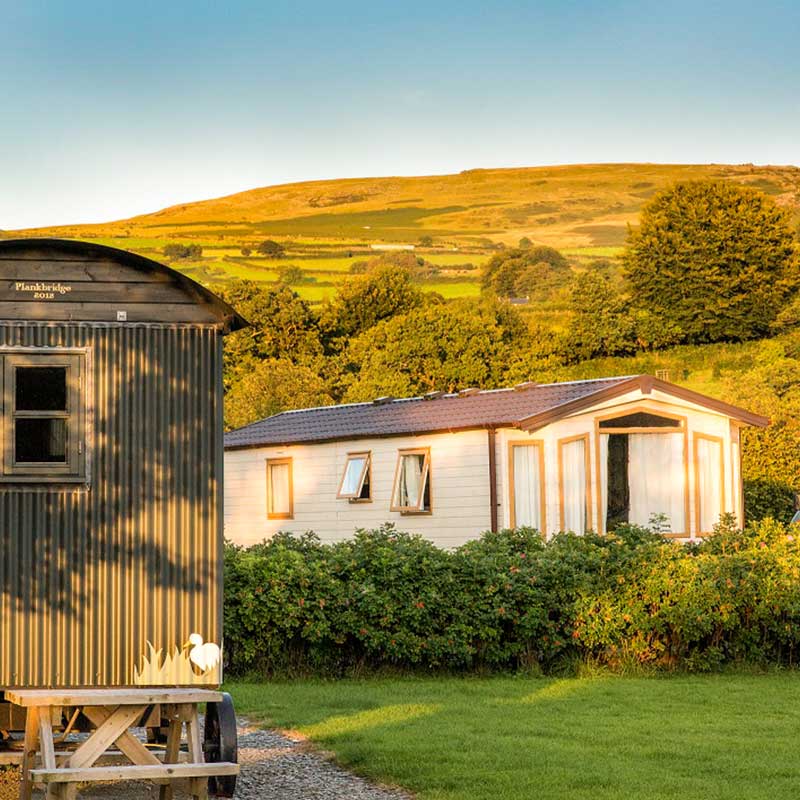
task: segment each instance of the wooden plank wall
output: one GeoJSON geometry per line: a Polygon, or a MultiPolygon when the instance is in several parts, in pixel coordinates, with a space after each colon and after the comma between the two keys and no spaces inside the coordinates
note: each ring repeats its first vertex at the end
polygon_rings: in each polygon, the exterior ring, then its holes
{"type": "Polygon", "coordinates": [[[87,258],[79,254],[47,247],[21,248],[0,251],[0,320],[49,320],[205,323],[219,322],[219,318],[200,295],[189,286],[180,284],[165,272],[140,270],[103,257],[87,258]],[[122,320],[118,312],[124,312],[122,320]]]}

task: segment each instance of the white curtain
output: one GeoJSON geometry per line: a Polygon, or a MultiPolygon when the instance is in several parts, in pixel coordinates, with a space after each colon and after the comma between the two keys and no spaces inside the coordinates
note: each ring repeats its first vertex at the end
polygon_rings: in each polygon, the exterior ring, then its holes
{"type": "Polygon", "coordinates": [[[281,464],[271,464],[269,470],[269,511],[273,514],[285,514],[290,512],[289,464],[285,463],[281,464]]]}
{"type": "Polygon", "coordinates": [[[599,474],[601,512],[597,527],[599,532],[606,532],[606,523],[608,511],[608,458],[609,434],[600,434],[599,439],[600,475],[599,474]]]}
{"type": "Polygon", "coordinates": [[[654,514],[664,515],[669,532],[686,533],[685,507],[684,439],[683,434],[629,433],[629,461],[628,474],[630,493],[630,503],[629,520],[632,524],[647,525],[654,514]]]}
{"type": "Polygon", "coordinates": [[[366,457],[351,457],[348,459],[344,477],[340,493],[345,496],[355,496],[360,492],[361,486],[361,478],[364,467],[366,461],[366,457]]]}
{"type": "Polygon", "coordinates": [[[586,532],[587,522],[586,518],[587,512],[585,445],[585,440],[581,439],[561,445],[562,468],[561,483],[563,498],[563,507],[564,513],[563,526],[565,530],[581,534],[586,532]]]}
{"type": "Polygon", "coordinates": [[[740,460],[739,441],[734,441],[731,445],[731,459],[732,467],[731,490],[732,501],[731,505],[737,517],[741,518],[740,497],[741,484],[740,469],[740,460]]]}
{"type": "Polygon", "coordinates": [[[413,508],[422,510],[422,494],[424,487],[422,479],[424,470],[425,456],[420,454],[401,455],[401,467],[399,472],[395,506],[406,508],[413,508]]]}
{"type": "Polygon", "coordinates": [[[712,531],[714,525],[718,523],[722,509],[722,477],[720,467],[722,442],[700,438],[696,438],[697,460],[696,466],[697,476],[700,530],[696,533],[707,533],[712,531]]]}
{"type": "Polygon", "coordinates": [[[542,478],[540,471],[539,445],[513,445],[514,492],[514,517],[516,527],[532,527],[542,532],[541,485],[542,478]]]}

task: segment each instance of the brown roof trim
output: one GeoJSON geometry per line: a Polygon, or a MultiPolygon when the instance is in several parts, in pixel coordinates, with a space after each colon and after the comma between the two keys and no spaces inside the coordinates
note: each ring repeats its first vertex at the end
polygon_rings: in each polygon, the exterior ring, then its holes
{"type": "Polygon", "coordinates": [[[741,408],[648,375],[638,375],[625,382],[601,389],[596,392],[552,408],[521,420],[517,423],[517,427],[529,431],[535,430],[564,417],[593,406],[600,402],[620,396],[637,389],[644,394],[651,394],[654,389],[716,411],[746,424],[758,427],[767,427],[770,423],[769,418],[753,413],[741,408]]]}
{"type": "Polygon", "coordinates": [[[289,440],[282,442],[235,444],[224,445],[224,451],[274,448],[309,445],[346,441],[352,441],[364,439],[387,439],[450,433],[456,433],[477,430],[496,430],[502,428],[517,428],[515,422],[486,423],[477,425],[388,433],[372,433],[301,440],[289,440]]]}

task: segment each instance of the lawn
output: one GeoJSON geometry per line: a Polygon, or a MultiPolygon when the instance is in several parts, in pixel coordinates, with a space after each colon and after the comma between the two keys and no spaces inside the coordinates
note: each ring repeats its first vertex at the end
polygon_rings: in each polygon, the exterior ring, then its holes
{"type": "Polygon", "coordinates": [[[800,781],[797,739],[800,728],[800,676],[792,674],[760,675],[738,674],[694,677],[553,679],[513,678],[384,679],[230,684],[238,713],[274,726],[298,730],[320,747],[333,752],[340,763],[375,780],[403,786],[423,800],[620,800],[624,798],[697,800],[794,797],[800,781]]]}

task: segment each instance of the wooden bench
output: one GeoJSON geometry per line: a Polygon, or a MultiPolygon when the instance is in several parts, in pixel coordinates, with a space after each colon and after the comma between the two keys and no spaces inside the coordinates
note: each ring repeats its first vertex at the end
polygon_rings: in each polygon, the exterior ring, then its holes
{"type": "Polygon", "coordinates": [[[206,763],[200,736],[198,704],[221,701],[222,693],[203,689],[125,689],[36,690],[6,690],[6,699],[27,709],[25,736],[21,768],[20,800],[30,800],[33,784],[44,785],[48,800],[72,800],[78,783],[148,779],[161,784],[160,800],[172,800],[173,781],[188,778],[194,800],[206,800],[208,777],[238,774],[238,764],[225,762],[206,763]],[[81,712],[95,728],[74,750],[56,753],[52,724],[59,723],[65,709],[81,712]],[[131,731],[153,705],[159,706],[161,717],[168,721],[167,740],[163,760],[145,746],[131,731]],[[113,748],[130,760],[131,765],[99,766],[95,764],[113,748]],[[189,761],[181,761],[181,745],[185,731],[189,761]],[[41,768],[36,767],[37,752],[40,756],[41,768]]]}

